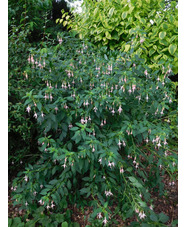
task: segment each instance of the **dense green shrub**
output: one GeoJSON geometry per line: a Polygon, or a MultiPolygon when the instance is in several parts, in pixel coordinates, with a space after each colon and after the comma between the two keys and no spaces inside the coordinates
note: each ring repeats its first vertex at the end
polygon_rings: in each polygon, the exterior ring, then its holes
{"type": "Polygon", "coordinates": [[[71,24],[72,28],[79,33],[79,38],[88,38],[100,47],[104,45],[108,46],[112,50],[118,48],[124,51],[128,51],[132,48],[134,48],[134,53],[142,57],[144,62],[152,68],[161,66],[162,64],[169,63],[173,64],[173,72],[177,75],[178,59],[178,16],[177,1],[171,1],[171,4],[167,8],[164,0],[119,0],[112,1],[108,0],[97,1],[87,0],[83,0],[83,13],[75,15],[75,18],[71,24]]]}
{"type": "Polygon", "coordinates": [[[169,76],[171,72],[170,67],[154,71],[144,64],[138,56],[132,57],[129,54],[115,51],[109,51],[104,47],[97,50],[90,44],[85,41],[81,42],[77,39],[63,36],[63,34],[58,34],[59,44],[54,47],[44,48],[37,51],[33,49],[29,55],[29,65],[24,69],[30,80],[30,90],[25,96],[25,111],[38,122],[38,126],[41,131],[39,141],[40,159],[32,165],[30,164],[14,181],[12,187],[14,195],[14,204],[20,204],[32,214],[37,208],[45,210],[45,214],[64,212],[69,204],[75,204],[80,207],[93,206],[94,210],[89,221],[95,226],[100,226],[104,223],[114,224],[114,215],[119,212],[123,219],[136,215],[139,222],[133,225],[138,227],[142,223],[147,223],[151,225],[160,225],[167,222],[168,217],[163,214],[158,215],[153,212],[153,203],[150,193],[151,189],[157,190],[162,196],[163,190],[162,176],[166,173],[170,174],[171,180],[170,185],[174,184],[174,175],[177,171],[177,156],[169,145],[169,141],[175,138],[171,126],[169,109],[175,104],[174,93],[169,76]],[[110,206],[117,205],[116,211],[112,212],[110,206]],[[37,80],[39,87],[35,86],[37,80]]]}

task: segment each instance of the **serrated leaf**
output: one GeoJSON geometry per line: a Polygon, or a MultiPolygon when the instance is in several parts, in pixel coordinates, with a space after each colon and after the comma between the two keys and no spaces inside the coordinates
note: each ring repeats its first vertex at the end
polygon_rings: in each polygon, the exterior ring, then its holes
{"type": "Polygon", "coordinates": [[[159,33],[159,37],[160,39],[164,39],[166,35],[166,32],[164,31],[159,33]]]}

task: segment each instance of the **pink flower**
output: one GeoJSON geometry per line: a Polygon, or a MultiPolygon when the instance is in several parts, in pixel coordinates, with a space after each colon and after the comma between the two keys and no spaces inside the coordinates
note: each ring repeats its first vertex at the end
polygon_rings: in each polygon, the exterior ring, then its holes
{"type": "Polygon", "coordinates": [[[104,225],[106,225],[108,221],[107,222],[106,216],[103,221],[104,225]]]}
{"type": "Polygon", "coordinates": [[[123,143],[124,148],[126,145],[125,141],[124,140],[122,141],[123,143]]]}
{"type": "Polygon", "coordinates": [[[166,138],[163,143],[165,144],[163,145],[167,145],[168,144],[166,140],[166,138]]]}
{"type": "Polygon", "coordinates": [[[132,91],[131,89],[131,87],[128,91],[130,95],[132,91]]]}
{"type": "Polygon", "coordinates": [[[145,41],[142,37],[142,39],[140,41],[141,44],[145,41]]]}
{"type": "Polygon", "coordinates": [[[118,110],[119,114],[122,112],[122,111],[121,104],[118,110]]]}
{"type": "Polygon", "coordinates": [[[68,166],[64,163],[62,166],[64,167],[64,169],[68,166]]]}
{"type": "Polygon", "coordinates": [[[108,196],[112,196],[113,194],[110,190],[109,191],[105,191],[105,195],[108,196]]]}
{"type": "Polygon", "coordinates": [[[28,176],[25,176],[24,178],[27,183],[28,180],[28,176]]]}
{"type": "Polygon", "coordinates": [[[85,122],[82,116],[81,120],[81,124],[85,124],[83,123],[85,122]]]}
{"type": "Polygon", "coordinates": [[[133,84],[132,87],[133,93],[135,91],[136,87],[137,86],[133,84]]]}
{"type": "Polygon", "coordinates": [[[63,40],[61,39],[63,38],[59,38],[58,40],[60,45],[61,44],[63,40]]]}
{"type": "Polygon", "coordinates": [[[42,113],[41,111],[41,116],[44,117],[43,111],[42,113]]]}
{"type": "Polygon", "coordinates": [[[157,145],[158,146],[158,150],[160,146],[161,147],[160,141],[157,145]]]}
{"type": "Polygon", "coordinates": [[[102,217],[101,213],[98,213],[97,216],[98,219],[101,219],[102,217]]]}
{"type": "Polygon", "coordinates": [[[34,118],[37,119],[37,113],[35,111],[34,116],[34,118]]]}
{"type": "Polygon", "coordinates": [[[123,173],[124,171],[122,166],[120,169],[120,173],[123,173]]]}
{"type": "Polygon", "coordinates": [[[119,149],[121,147],[122,143],[121,144],[120,139],[118,143],[119,149]]]}
{"type": "Polygon", "coordinates": [[[115,112],[114,107],[112,111],[111,112],[113,116],[115,112]]]}
{"type": "Polygon", "coordinates": [[[140,219],[142,219],[146,217],[145,213],[143,212],[144,213],[140,212],[139,215],[140,219]]]}
{"type": "Polygon", "coordinates": [[[29,64],[31,60],[30,55],[29,54],[28,61],[29,64]]]}
{"type": "Polygon", "coordinates": [[[55,206],[52,202],[51,206],[52,210],[54,206],[55,208],[55,206]]]}
{"type": "Polygon", "coordinates": [[[148,74],[147,69],[146,71],[145,69],[144,73],[147,77],[148,74]]]}
{"type": "Polygon", "coordinates": [[[97,111],[97,107],[96,107],[93,108],[95,113],[97,111]]]}
{"type": "Polygon", "coordinates": [[[26,110],[28,113],[31,111],[31,108],[28,104],[28,108],[27,106],[26,110]]]}

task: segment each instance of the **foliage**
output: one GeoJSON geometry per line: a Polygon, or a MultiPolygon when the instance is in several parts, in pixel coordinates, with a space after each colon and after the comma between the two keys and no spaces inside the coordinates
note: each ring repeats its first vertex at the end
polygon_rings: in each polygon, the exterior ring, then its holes
{"type": "Polygon", "coordinates": [[[8,18],[9,32],[11,32],[11,28],[12,24],[13,24],[18,27],[21,25],[25,27],[25,26],[29,27],[30,31],[28,35],[29,41],[30,43],[35,42],[40,42],[41,39],[45,39],[45,37],[46,33],[52,37],[53,39],[55,36],[57,31],[62,29],[62,30],[66,29],[60,25],[56,26],[55,21],[56,18],[61,17],[61,10],[64,8],[65,11],[69,11],[64,0],[59,3],[52,0],[9,0],[8,9],[9,15],[8,13],[8,18]]]}
{"type": "Polygon", "coordinates": [[[12,188],[14,195],[14,205],[19,204],[31,214],[39,207],[47,212],[62,213],[71,203],[81,207],[92,206],[94,210],[90,218],[90,222],[99,227],[103,223],[113,223],[115,214],[119,212],[123,219],[136,215],[138,219],[138,224],[145,223],[154,224],[158,226],[160,222],[166,223],[167,219],[164,214],[157,216],[152,210],[152,200],[149,192],[153,188],[163,195],[163,188],[162,177],[165,172],[169,173],[173,182],[173,174],[177,172],[177,155],[172,150],[169,156],[166,151],[172,149],[168,144],[175,136],[170,126],[169,109],[175,104],[174,93],[169,76],[171,72],[170,68],[165,67],[160,70],[152,71],[138,56],[132,57],[127,53],[115,51],[109,51],[104,47],[97,50],[88,42],[81,42],[75,38],[58,34],[59,44],[55,46],[46,47],[38,50],[30,49],[29,62],[25,67],[25,73],[30,79],[30,89],[25,96],[25,109],[31,117],[37,119],[38,127],[41,131],[39,141],[41,154],[39,160],[33,164],[28,164],[25,170],[20,173],[13,183],[12,188]],[[109,207],[116,205],[116,209],[113,213],[109,207]]]}
{"type": "Polygon", "coordinates": [[[22,219],[18,217],[11,219],[10,217],[8,220],[8,227],[17,227],[15,226],[24,227],[35,227],[37,224],[37,226],[56,227],[60,226],[63,227],[80,227],[80,225],[78,223],[74,222],[74,223],[69,220],[70,218],[70,213],[69,209],[68,211],[62,214],[58,213],[58,214],[53,213],[49,214],[45,214],[44,208],[42,206],[35,211],[34,215],[31,220],[29,218],[28,220],[28,215],[25,215],[22,219]],[[66,221],[64,220],[68,220],[68,222],[66,221]]]}
{"type": "MultiPolygon", "coordinates": [[[[24,68],[27,63],[28,50],[30,46],[27,39],[29,32],[29,27],[25,28],[21,26],[12,25],[10,30],[8,51],[9,55],[9,64],[8,62],[9,70],[9,88],[8,93],[9,97],[8,102],[9,120],[8,124],[9,138],[9,171],[12,172],[17,171],[20,166],[20,162],[31,161],[27,156],[30,152],[34,150],[38,150],[34,143],[35,139],[36,125],[37,124],[33,124],[28,115],[26,114],[22,98],[26,91],[29,91],[33,84],[30,84],[30,78],[28,78],[24,68]]],[[[34,85],[37,83],[35,81],[34,85]]]]}
{"type": "Polygon", "coordinates": [[[83,12],[80,14],[75,14],[75,19],[69,22],[73,30],[77,31],[81,39],[88,38],[100,47],[105,45],[113,50],[117,48],[123,51],[129,52],[131,48],[134,48],[134,53],[142,57],[144,62],[152,68],[157,68],[166,63],[171,63],[173,66],[173,71],[176,75],[178,71],[178,15],[177,2],[172,0],[168,8],[164,0],[139,0],[137,1],[133,0],[129,1],[125,0],[118,0],[114,1],[106,0],[100,1],[84,0],[83,5],[83,12]]]}

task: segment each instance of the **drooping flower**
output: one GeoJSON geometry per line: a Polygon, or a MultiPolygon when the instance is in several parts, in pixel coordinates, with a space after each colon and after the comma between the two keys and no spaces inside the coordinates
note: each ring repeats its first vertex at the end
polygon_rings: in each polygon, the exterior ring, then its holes
{"type": "Polygon", "coordinates": [[[31,111],[31,108],[28,104],[28,108],[27,106],[26,110],[28,113],[31,111]]]}
{"type": "Polygon", "coordinates": [[[103,221],[104,225],[106,225],[108,221],[107,222],[106,216],[103,221]]]}
{"type": "Polygon", "coordinates": [[[28,176],[24,175],[26,176],[24,178],[27,183],[28,180],[28,176]]]}
{"type": "Polygon", "coordinates": [[[57,114],[58,109],[57,105],[54,109],[55,109],[55,110],[57,114]]]}
{"type": "Polygon", "coordinates": [[[61,44],[63,40],[61,39],[63,38],[59,38],[58,40],[60,45],[61,44]]]}
{"type": "Polygon", "coordinates": [[[136,85],[134,83],[132,86],[133,93],[135,91],[136,87],[136,85]]]}
{"type": "Polygon", "coordinates": [[[102,214],[100,213],[98,213],[97,216],[98,219],[101,219],[102,218],[102,214]]]}
{"type": "Polygon", "coordinates": [[[37,113],[35,111],[34,116],[34,118],[37,119],[37,113]]]}
{"type": "Polygon", "coordinates": [[[139,215],[140,219],[142,219],[146,217],[145,213],[143,212],[144,213],[140,212],[139,215]]]}
{"type": "Polygon", "coordinates": [[[112,111],[111,112],[113,116],[115,112],[114,107],[112,111]]]}
{"type": "Polygon", "coordinates": [[[97,111],[97,107],[96,106],[93,108],[95,113],[97,111]]]}
{"type": "Polygon", "coordinates": [[[119,149],[121,147],[122,143],[121,144],[120,139],[118,143],[119,149]]]}
{"type": "Polygon", "coordinates": [[[112,196],[113,194],[110,190],[109,191],[105,191],[105,195],[108,196],[112,196]]]}
{"type": "Polygon", "coordinates": [[[159,150],[159,147],[161,147],[160,140],[158,144],[157,145],[159,150]]]}
{"type": "Polygon", "coordinates": [[[122,111],[121,104],[118,110],[118,111],[120,115],[122,111]]]}
{"type": "Polygon", "coordinates": [[[120,173],[123,173],[124,171],[123,167],[120,168],[120,173]]]}
{"type": "Polygon", "coordinates": [[[41,112],[41,115],[44,119],[44,115],[43,112],[41,112]]]}

